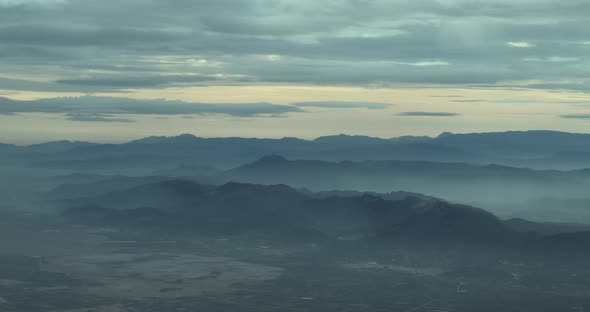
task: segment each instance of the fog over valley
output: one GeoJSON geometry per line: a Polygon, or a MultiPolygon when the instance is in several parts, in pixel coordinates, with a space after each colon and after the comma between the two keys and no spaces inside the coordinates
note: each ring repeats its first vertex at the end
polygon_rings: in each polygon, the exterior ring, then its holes
{"type": "Polygon", "coordinates": [[[306,304],[328,309],[352,304],[367,292],[366,283],[378,281],[379,287],[371,291],[375,306],[438,306],[456,309],[480,309],[490,290],[502,290],[506,296],[517,293],[525,296],[501,302],[543,309],[536,292],[562,285],[550,298],[553,307],[565,304],[565,299],[585,287],[590,227],[587,191],[590,177],[584,157],[561,159],[555,155],[587,153],[589,135],[544,131],[459,134],[446,133],[436,137],[404,137],[389,139],[343,135],[312,139],[201,138],[191,135],[152,137],[118,144],[60,141],[31,145],[2,145],[2,179],[3,251],[0,256],[2,305],[13,311],[40,311],[47,307],[68,311],[65,306],[140,311],[148,307],[156,312],[177,306],[210,309],[237,304],[243,309],[254,309],[260,300],[270,307],[306,304]],[[346,295],[331,288],[342,283],[353,293],[346,295]],[[393,299],[384,293],[403,290],[393,299]],[[575,272],[564,281],[563,270],[575,272]],[[313,275],[312,284],[298,284],[313,275]],[[279,296],[284,301],[269,300],[267,296],[279,296]],[[53,300],[42,299],[51,293],[53,300]]]}
{"type": "Polygon", "coordinates": [[[276,311],[365,312],[581,312],[590,310],[590,30],[590,0],[208,0],[92,1],[70,0],[0,0],[0,312],[272,312],[276,311]]]}

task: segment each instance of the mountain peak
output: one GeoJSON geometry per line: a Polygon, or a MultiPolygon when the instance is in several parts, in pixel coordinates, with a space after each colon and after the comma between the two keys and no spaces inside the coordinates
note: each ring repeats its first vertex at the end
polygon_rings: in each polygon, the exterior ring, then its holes
{"type": "Polygon", "coordinates": [[[343,145],[341,144],[347,145],[351,144],[358,145],[363,145],[383,143],[387,143],[388,141],[384,139],[380,138],[361,135],[355,135],[339,134],[337,135],[323,136],[316,138],[313,142],[319,143],[338,144],[343,145]]]}
{"type": "Polygon", "coordinates": [[[184,133],[185,134],[181,134],[174,137],[180,139],[189,139],[189,138],[191,139],[196,137],[196,136],[192,134],[184,133]]]}
{"type": "Polygon", "coordinates": [[[454,133],[450,132],[443,132],[438,136],[436,137],[438,138],[442,138],[449,137],[455,135],[454,133]]]}
{"type": "Polygon", "coordinates": [[[169,138],[169,141],[173,143],[190,143],[200,138],[192,134],[184,133],[186,134],[182,134],[175,136],[169,138]]]}
{"type": "Polygon", "coordinates": [[[129,143],[131,143],[153,144],[158,143],[185,143],[190,142],[199,138],[191,134],[179,134],[181,135],[173,136],[152,136],[132,141],[129,143]]]}

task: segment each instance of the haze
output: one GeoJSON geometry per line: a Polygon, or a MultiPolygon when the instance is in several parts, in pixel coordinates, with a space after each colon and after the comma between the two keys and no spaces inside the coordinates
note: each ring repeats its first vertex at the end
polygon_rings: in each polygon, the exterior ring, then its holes
{"type": "Polygon", "coordinates": [[[590,51],[590,2],[585,0],[477,0],[126,0],[0,0],[0,312],[361,311],[435,312],[562,311],[582,312],[590,309],[590,51]]]}

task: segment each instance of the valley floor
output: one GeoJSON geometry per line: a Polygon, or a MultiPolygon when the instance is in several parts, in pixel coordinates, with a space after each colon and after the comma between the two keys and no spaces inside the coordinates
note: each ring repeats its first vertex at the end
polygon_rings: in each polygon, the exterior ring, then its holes
{"type": "Polygon", "coordinates": [[[360,242],[293,242],[279,241],[254,234],[237,236],[150,237],[131,232],[121,232],[111,229],[67,225],[60,222],[37,221],[33,218],[2,218],[0,228],[0,312],[104,312],[133,311],[141,312],[196,311],[445,311],[580,311],[590,307],[590,268],[566,266],[548,266],[541,263],[519,263],[493,256],[483,255],[460,260],[440,250],[413,250],[401,246],[379,247],[360,242]]]}

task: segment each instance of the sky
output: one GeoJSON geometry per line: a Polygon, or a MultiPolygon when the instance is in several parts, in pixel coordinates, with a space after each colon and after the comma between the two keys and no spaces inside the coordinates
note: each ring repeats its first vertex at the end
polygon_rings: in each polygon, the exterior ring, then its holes
{"type": "Polygon", "coordinates": [[[188,133],[206,137],[244,136],[249,137],[293,137],[310,138],[341,133],[385,137],[408,135],[437,135],[442,132],[479,132],[542,129],[590,133],[590,1],[584,0],[321,0],[98,0],[0,0],[0,142],[23,144],[61,139],[118,142],[146,136],[188,133]]]}

